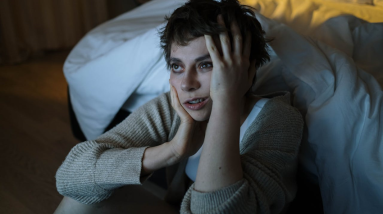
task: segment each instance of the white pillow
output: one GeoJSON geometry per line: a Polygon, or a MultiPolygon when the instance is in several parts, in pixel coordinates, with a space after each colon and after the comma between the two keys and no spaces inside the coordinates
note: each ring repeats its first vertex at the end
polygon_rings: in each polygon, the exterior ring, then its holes
{"type": "MultiPolygon", "coordinates": [[[[110,122],[129,96],[135,91],[145,77],[151,70],[156,68],[161,65],[157,63],[163,58],[162,51],[158,46],[159,40],[157,33],[157,29],[153,29],[142,35],[128,41],[115,48],[111,51],[98,58],[83,65],[79,69],[74,72],[70,72],[64,73],[69,84],[71,102],[81,128],[87,139],[91,140],[102,134],[105,128],[110,122]]],[[[163,65],[164,74],[166,75],[166,67],[163,65]]],[[[73,54],[70,58],[76,58],[73,54]]]]}
{"type": "MultiPolygon", "coordinates": [[[[159,71],[163,70],[164,75],[168,75],[160,46],[160,41],[158,35],[158,27],[164,20],[164,16],[168,15],[181,5],[185,3],[185,0],[162,0],[160,1],[151,1],[132,11],[124,14],[108,22],[101,25],[90,32],[77,44],[68,57],[64,65],[64,73],[68,83],[70,91],[70,96],[73,108],[80,126],[85,136],[89,140],[94,139],[102,133],[125,102],[136,90],[140,85],[143,79],[153,71],[159,71]]],[[[154,88],[141,87],[139,90],[147,92],[154,88]]],[[[162,89],[165,87],[155,87],[153,90],[162,89]]],[[[152,94],[159,93],[155,90],[152,94]]],[[[168,84],[167,81],[163,84],[168,84]]]]}

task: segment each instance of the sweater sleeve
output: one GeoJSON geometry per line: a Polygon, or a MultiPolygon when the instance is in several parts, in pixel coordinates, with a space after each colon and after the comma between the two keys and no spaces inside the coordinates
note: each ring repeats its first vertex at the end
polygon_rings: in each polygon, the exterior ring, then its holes
{"type": "Polygon", "coordinates": [[[137,110],[133,113],[121,123],[95,140],[83,142],[76,145],[70,152],[63,163],[59,168],[56,174],[56,185],[59,193],[72,198],[82,203],[89,204],[96,203],[109,198],[115,189],[125,185],[136,184],[141,184],[140,179],[143,153],[148,146],[155,146],[168,141],[168,137],[172,123],[176,118],[170,103],[170,99],[168,94],[164,94],[149,102],[137,110]]]}
{"type": "Polygon", "coordinates": [[[241,180],[229,186],[213,192],[202,193],[194,190],[194,183],[188,190],[183,200],[181,207],[181,213],[192,213],[196,214],[211,213],[234,213],[238,214],[257,213],[281,213],[295,197],[296,191],[296,185],[295,176],[297,168],[297,163],[299,147],[301,141],[304,123],[301,115],[297,110],[286,103],[286,96],[281,99],[276,98],[266,103],[263,109],[246,132],[243,139],[245,141],[243,145],[240,149],[241,155],[241,160],[244,176],[241,180]]]}

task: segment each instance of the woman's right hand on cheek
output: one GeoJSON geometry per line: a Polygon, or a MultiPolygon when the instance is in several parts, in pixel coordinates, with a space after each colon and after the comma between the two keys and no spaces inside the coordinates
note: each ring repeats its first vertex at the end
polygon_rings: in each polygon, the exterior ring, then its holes
{"type": "Polygon", "coordinates": [[[169,143],[170,146],[177,162],[190,156],[196,153],[200,148],[204,141],[205,133],[207,122],[199,122],[195,121],[183,107],[180,102],[178,96],[176,89],[170,84],[171,90],[171,103],[173,108],[174,108],[181,120],[181,123],[175,136],[169,143]]]}

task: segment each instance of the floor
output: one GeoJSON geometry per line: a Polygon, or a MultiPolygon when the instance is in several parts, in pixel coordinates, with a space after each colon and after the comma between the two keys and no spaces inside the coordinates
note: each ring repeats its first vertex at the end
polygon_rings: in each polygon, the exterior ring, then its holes
{"type": "Polygon", "coordinates": [[[0,213],[9,214],[24,213],[22,214],[37,213],[42,214],[51,213],[55,210],[62,198],[55,189],[55,172],[73,146],[78,142],[71,133],[67,104],[67,85],[62,70],[64,60],[69,52],[65,51],[48,54],[38,59],[34,59],[18,65],[8,66],[0,66],[0,173],[0,213]]]}
{"type": "MultiPolygon", "coordinates": [[[[72,136],[70,124],[67,99],[67,84],[62,70],[63,64],[69,51],[51,53],[38,59],[33,59],[18,65],[8,66],[0,66],[0,185],[0,214],[52,214],[63,197],[56,191],[55,180],[55,173],[73,146],[80,142],[72,136]]],[[[163,198],[166,191],[148,180],[142,187],[159,198],[163,198]]]]}

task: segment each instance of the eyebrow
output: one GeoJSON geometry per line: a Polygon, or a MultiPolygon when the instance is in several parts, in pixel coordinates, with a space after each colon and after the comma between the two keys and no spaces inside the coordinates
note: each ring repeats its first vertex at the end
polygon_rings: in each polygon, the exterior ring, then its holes
{"type": "MultiPolygon", "coordinates": [[[[196,62],[203,61],[203,60],[211,58],[209,53],[205,55],[199,57],[194,60],[196,62]]],[[[169,62],[181,62],[183,61],[178,58],[171,57],[169,60],[169,62]]]]}
{"type": "Polygon", "coordinates": [[[210,58],[210,54],[208,52],[208,54],[201,56],[195,59],[195,62],[204,61],[202,60],[209,59],[210,58]]]}

